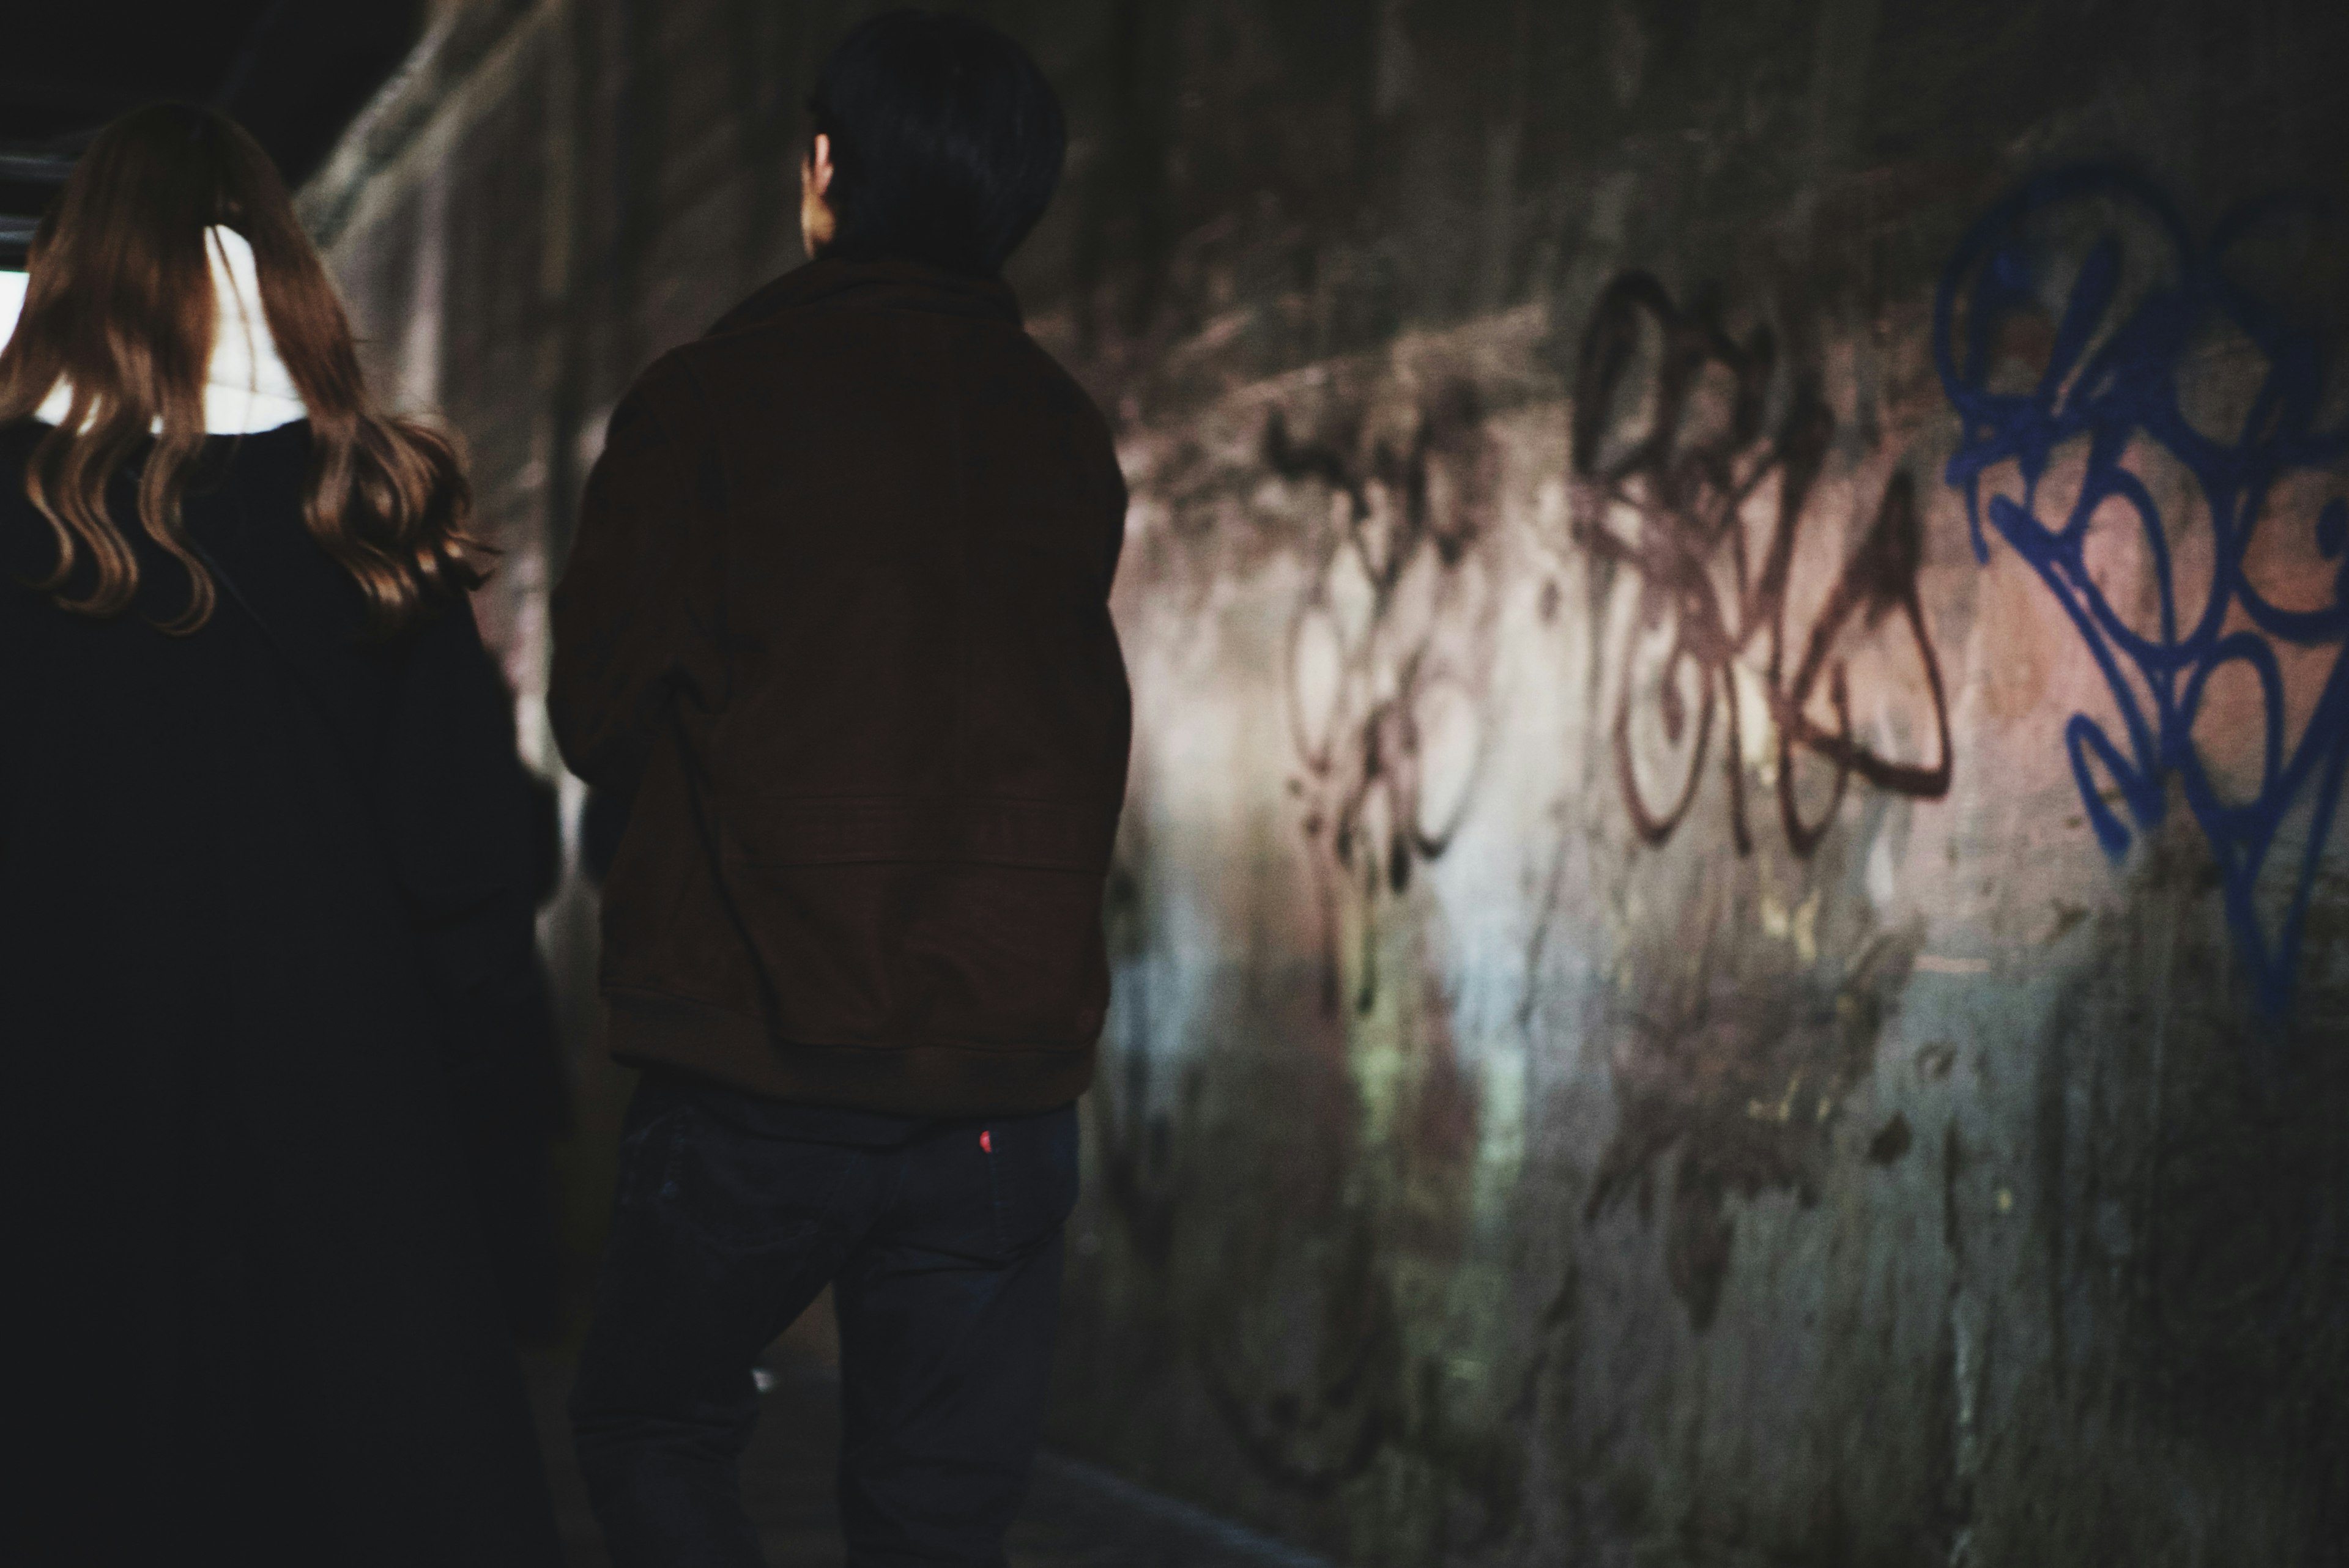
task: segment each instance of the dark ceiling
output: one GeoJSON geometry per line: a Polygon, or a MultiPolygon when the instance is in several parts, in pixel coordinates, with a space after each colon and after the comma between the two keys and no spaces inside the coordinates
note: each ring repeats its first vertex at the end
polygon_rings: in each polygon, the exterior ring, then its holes
{"type": "Polygon", "coordinates": [[[297,184],[318,166],[353,116],[417,41],[422,23],[423,0],[14,0],[0,26],[0,265],[19,265],[33,227],[90,138],[112,118],[150,101],[171,99],[211,105],[237,119],[270,150],[291,183],[297,184]]]}

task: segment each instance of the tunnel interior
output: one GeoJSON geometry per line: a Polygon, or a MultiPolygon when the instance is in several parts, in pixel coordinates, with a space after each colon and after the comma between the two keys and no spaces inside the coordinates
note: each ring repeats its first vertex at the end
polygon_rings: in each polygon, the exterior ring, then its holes
{"type": "MultiPolygon", "coordinates": [[[[1135,693],[1132,780],[1105,900],[1114,995],[1085,1132],[1050,1439],[1061,1454],[1338,1563],[1373,1564],[2339,1564],[2349,1530],[2349,845],[2335,827],[2349,764],[2348,9],[2271,0],[1936,6],[1906,0],[986,0],[1061,91],[1072,133],[1062,190],[1009,269],[1030,329],[1109,416],[1132,498],[1114,606],[1135,693]]],[[[514,690],[523,753],[559,790],[566,872],[542,919],[576,1114],[554,1153],[574,1287],[599,1243],[627,1075],[602,1056],[584,795],[546,733],[548,604],[613,405],[642,368],[802,256],[796,216],[807,83],[833,38],[873,6],[835,0],[450,0],[347,9],[254,3],[157,12],[83,5],[11,21],[0,67],[0,265],[104,119],[152,96],[200,97],[245,119],[283,163],[347,300],[374,384],[462,433],[498,568],[475,613],[514,690]]]]}

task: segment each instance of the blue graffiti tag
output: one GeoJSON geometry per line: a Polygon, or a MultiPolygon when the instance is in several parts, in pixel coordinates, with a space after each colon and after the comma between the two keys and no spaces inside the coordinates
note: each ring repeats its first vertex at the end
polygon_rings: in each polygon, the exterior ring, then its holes
{"type": "Polygon", "coordinates": [[[2160,824],[2173,776],[2217,858],[2229,918],[2267,1012],[2281,1017],[2291,1006],[2302,927],[2349,758],[2349,501],[2333,499],[2313,518],[2316,546],[2333,567],[2330,603],[2311,610],[2275,605],[2246,574],[2246,555],[2277,484],[2295,473],[2341,471],[2349,457],[2349,437],[2316,428],[2327,368],[2323,340],[2227,275],[2225,262],[2245,236],[2290,210],[2273,201],[2239,209],[2199,247],[2159,191],[2131,172],[2101,167],[2065,170],[2029,181],[1993,207],[1961,242],[1936,292],[1933,346],[1939,375],[1963,428],[1945,478],[1965,496],[1977,561],[1989,561],[1982,518],[2039,573],[2097,662],[2126,730],[2125,746],[2084,712],[2069,717],[2064,738],[2079,792],[2101,845],[2117,861],[2132,838],[2100,790],[2090,759],[2104,769],[2142,831],[2160,824]],[[2248,801],[2222,799],[2191,736],[2212,676],[2233,663],[2255,675],[2264,702],[2261,788],[2248,801]],[[2267,371],[2240,432],[2224,440],[2199,430],[2181,408],[2180,387],[2197,336],[2212,325],[2230,325],[2264,355],[2267,371]],[[2203,603],[2181,605],[2157,497],[2124,459],[2141,437],[2170,453],[2199,489],[2214,535],[2212,583],[2203,603]],[[2090,521],[2108,500],[2131,508],[2141,528],[2158,599],[2158,634],[2147,637],[2126,623],[2092,578],[2085,553],[2090,521]],[[2079,261],[2054,322],[2046,371],[2028,390],[1992,390],[2002,327],[2048,313],[2057,268],[2079,261]],[[2288,906],[2271,931],[2255,906],[2253,892],[2288,812],[2312,786],[2317,792],[2288,906]],[[2280,646],[2335,650],[2321,696],[2288,755],[2280,646]],[[2039,485],[2060,445],[2085,437],[2086,473],[2072,511],[2052,528],[2038,516],[2039,485]],[[2125,254],[2130,233],[2155,233],[2170,253],[2165,268],[2125,310],[2125,254]],[[2021,473],[2023,499],[1982,494],[1985,471],[2011,459],[2021,473]],[[2056,208],[2074,234],[2093,222],[2101,228],[2087,247],[2043,243],[2056,208]],[[2141,678],[2150,712],[2123,672],[2125,659],[2141,678]]]}

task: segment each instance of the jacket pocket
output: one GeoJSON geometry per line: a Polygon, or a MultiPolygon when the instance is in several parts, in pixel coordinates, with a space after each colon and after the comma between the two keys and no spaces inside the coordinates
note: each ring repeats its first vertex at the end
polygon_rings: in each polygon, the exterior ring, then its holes
{"type": "Polygon", "coordinates": [[[730,895],[765,981],[780,1037],[809,1044],[965,1044],[1017,1047],[1091,1046],[1100,1031],[1109,987],[1101,923],[1102,887],[1114,827],[1114,811],[1044,800],[894,798],[762,799],[736,803],[721,813],[724,872],[730,895]]]}
{"type": "Polygon", "coordinates": [[[1030,1251],[1060,1230],[1075,1206],[1080,1183],[1078,1114],[1072,1104],[1044,1114],[991,1119],[981,1131],[981,1150],[987,1161],[998,1252],[1006,1256],[1030,1251]]]}
{"type": "Polygon", "coordinates": [[[810,1241],[832,1221],[839,1190],[854,1153],[833,1146],[763,1137],[744,1130],[697,1103],[681,1108],[671,1117],[673,1150],[657,1199],[668,1223],[688,1230],[719,1252],[741,1256],[810,1241]]]}

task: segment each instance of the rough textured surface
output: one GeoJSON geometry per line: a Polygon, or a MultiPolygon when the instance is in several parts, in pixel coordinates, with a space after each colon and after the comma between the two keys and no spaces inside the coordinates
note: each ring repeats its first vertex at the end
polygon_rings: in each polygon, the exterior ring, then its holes
{"type": "MultiPolygon", "coordinates": [[[[1324,1561],[1154,1494],[1139,1491],[1096,1469],[1049,1452],[1040,1459],[1024,1508],[1007,1542],[1008,1568],[1330,1568],[1324,1561]]],[[[844,1559],[836,1493],[839,1435],[837,1368],[795,1335],[768,1356],[764,1405],[742,1465],[743,1500],[768,1562],[781,1568],[838,1568],[844,1559]]],[[[567,1357],[534,1354],[525,1365],[565,1552],[571,1568],[608,1568],[610,1561],[572,1454],[564,1408],[573,1372],[567,1357]]]]}
{"type": "MultiPolygon", "coordinates": [[[[2343,327],[2349,12],[2292,1],[1948,6],[1875,1],[1008,0],[980,7],[1027,39],[1066,94],[1076,135],[1065,193],[1014,269],[1036,328],[1112,411],[1135,498],[1119,605],[1141,716],[1133,787],[1110,901],[1119,984],[1069,1296],[1060,1440],[1125,1473],[1359,1564],[2337,1564],[2348,1541],[2349,855],[2334,825],[2349,746],[2343,327]]],[[[745,0],[458,4],[308,196],[387,376],[466,428],[508,563],[488,617],[526,699],[543,670],[543,593],[602,414],[634,369],[794,256],[798,97],[853,5],[745,0]]],[[[583,976],[581,903],[554,931],[583,976]]]]}

